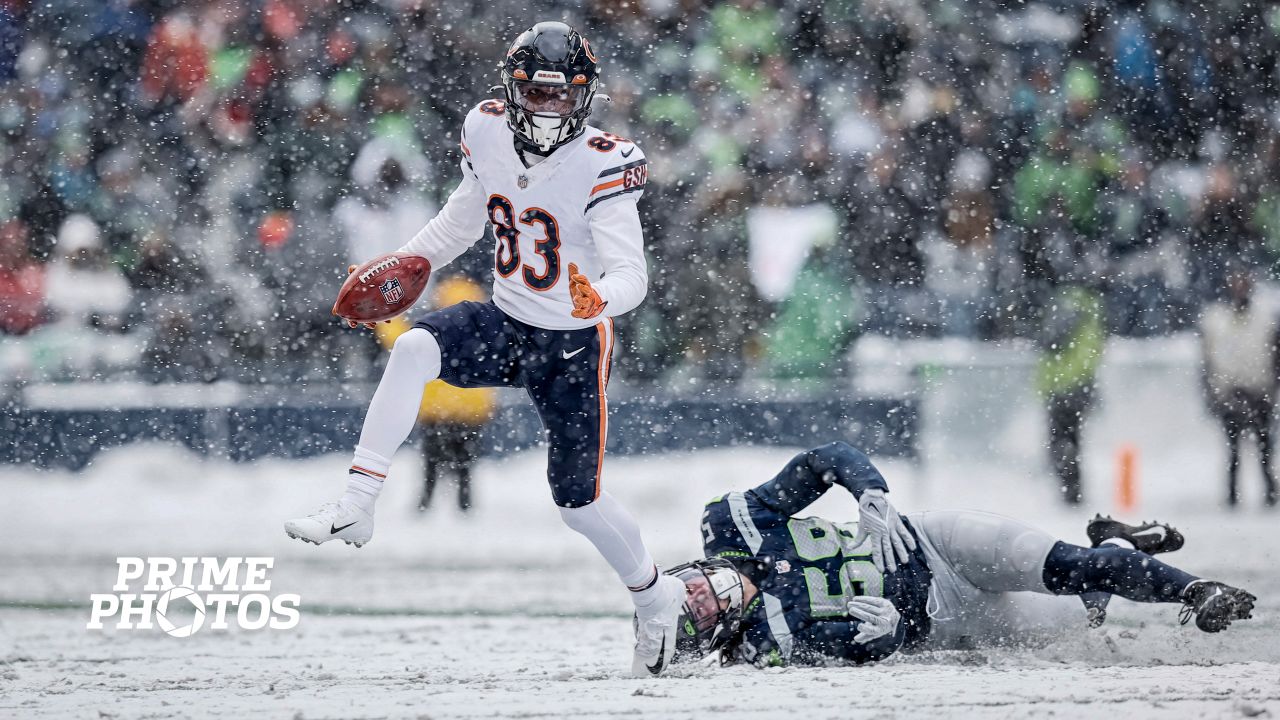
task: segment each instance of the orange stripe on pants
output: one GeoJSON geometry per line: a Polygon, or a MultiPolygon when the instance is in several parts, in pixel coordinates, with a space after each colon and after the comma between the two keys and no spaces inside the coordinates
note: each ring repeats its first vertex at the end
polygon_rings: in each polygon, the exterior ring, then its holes
{"type": "Polygon", "coordinates": [[[606,389],[610,369],[613,341],[613,322],[610,318],[597,325],[597,330],[601,354],[598,363],[599,423],[599,436],[597,469],[594,495],[593,499],[599,499],[603,461],[607,436],[607,402],[606,389]],[[606,332],[606,322],[609,328],[606,332]]]}

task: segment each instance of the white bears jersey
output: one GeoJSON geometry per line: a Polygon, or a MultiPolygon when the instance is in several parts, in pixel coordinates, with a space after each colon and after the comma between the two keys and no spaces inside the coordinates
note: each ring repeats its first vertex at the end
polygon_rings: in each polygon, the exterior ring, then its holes
{"type": "Polygon", "coordinates": [[[402,249],[426,256],[435,269],[455,258],[481,236],[486,221],[492,225],[495,239],[493,302],[511,317],[534,326],[549,329],[580,329],[598,324],[602,318],[573,318],[567,266],[575,264],[606,302],[604,316],[615,316],[633,309],[645,296],[647,280],[637,203],[647,182],[647,160],[635,143],[588,126],[584,133],[531,167],[526,167],[516,151],[502,101],[488,100],[471,109],[465,120],[461,136],[463,182],[441,212],[402,249]]]}

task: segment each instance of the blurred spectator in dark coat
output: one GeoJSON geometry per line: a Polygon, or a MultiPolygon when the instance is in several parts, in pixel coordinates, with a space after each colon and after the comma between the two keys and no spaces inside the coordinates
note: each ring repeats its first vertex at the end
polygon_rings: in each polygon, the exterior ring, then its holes
{"type": "Polygon", "coordinates": [[[27,229],[29,248],[36,257],[46,258],[54,245],[57,233],[68,213],[67,208],[59,194],[48,181],[42,181],[36,190],[24,200],[18,213],[27,229]]]}
{"type": "Polygon", "coordinates": [[[1129,153],[1124,159],[1118,178],[1105,190],[1103,212],[1104,234],[1108,243],[1108,271],[1107,315],[1109,331],[1123,335],[1146,336],[1167,332],[1177,326],[1181,316],[1168,269],[1169,261],[1178,254],[1166,234],[1170,229],[1169,216],[1151,190],[1149,182],[1150,166],[1146,159],[1137,153],[1129,153]]]}
{"type": "Polygon", "coordinates": [[[0,82],[7,82],[15,77],[17,60],[23,45],[22,41],[23,31],[22,22],[20,16],[20,4],[9,2],[0,2],[0,82]]]}
{"type": "Polygon", "coordinates": [[[221,372],[212,352],[213,340],[222,332],[226,312],[207,312],[199,306],[207,300],[202,292],[208,278],[203,268],[192,258],[183,253],[164,235],[153,233],[141,245],[139,263],[127,274],[135,290],[132,318],[143,320],[151,332],[142,355],[141,375],[150,382],[213,381],[221,372]]]}
{"type": "Polygon", "coordinates": [[[189,293],[196,289],[205,278],[205,272],[195,261],[184,254],[165,236],[157,232],[147,237],[141,244],[138,263],[128,274],[131,283],[137,290],[182,294],[189,293]]]}
{"type": "Polygon", "coordinates": [[[1239,262],[1257,262],[1259,246],[1258,237],[1251,223],[1239,179],[1234,171],[1225,164],[1218,164],[1210,170],[1204,195],[1194,215],[1188,241],[1190,251],[1193,288],[1203,300],[1216,297],[1219,289],[1227,286],[1225,275],[1228,267],[1239,262]]]}
{"type": "Polygon", "coordinates": [[[1167,128],[1172,111],[1164,74],[1164,64],[1148,19],[1136,6],[1114,13],[1110,27],[1112,80],[1120,87],[1117,96],[1119,108],[1129,119],[1129,124],[1150,143],[1166,143],[1162,129],[1167,128]]]}
{"type": "Polygon", "coordinates": [[[855,246],[854,261],[858,274],[866,285],[870,316],[868,322],[870,331],[890,332],[910,326],[913,322],[911,309],[919,307],[918,299],[923,294],[924,256],[920,245],[922,226],[927,220],[919,192],[923,191],[922,184],[906,181],[895,149],[886,146],[870,159],[867,170],[848,191],[846,227],[855,246]]]}
{"type": "Polygon", "coordinates": [[[1266,491],[1265,502],[1272,507],[1278,502],[1271,436],[1271,428],[1275,405],[1277,380],[1280,376],[1278,344],[1280,340],[1280,325],[1274,312],[1254,300],[1252,273],[1238,266],[1227,272],[1227,299],[1212,303],[1204,309],[1200,325],[1203,355],[1205,390],[1210,409],[1222,425],[1228,443],[1228,504],[1234,506],[1239,502],[1238,480],[1241,446],[1246,434],[1252,432],[1256,437],[1266,491]]]}
{"type": "Polygon", "coordinates": [[[991,182],[991,164],[985,156],[973,150],[964,150],[957,159],[948,182],[950,189],[942,204],[943,214],[942,232],[927,233],[924,247],[928,257],[927,287],[940,303],[940,326],[944,334],[968,337],[987,337],[993,328],[996,264],[996,201],[989,189],[991,182]]]}
{"type": "Polygon", "coordinates": [[[691,216],[679,236],[687,239],[684,257],[670,273],[683,298],[697,299],[679,302],[673,320],[675,330],[686,343],[685,358],[696,372],[708,379],[725,381],[740,379],[745,369],[743,338],[749,336],[757,321],[755,310],[760,304],[747,265],[747,233],[744,200],[750,197],[745,191],[745,178],[739,173],[724,173],[697,191],[688,209],[691,216]]]}
{"type": "Polygon", "coordinates": [[[173,297],[166,300],[163,306],[155,309],[150,323],[151,335],[143,350],[140,370],[143,378],[150,382],[210,382],[218,378],[220,370],[212,355],[205,350],[208,324],[203,318],[198,319],[187,306],[186,298],[173,297]]]}

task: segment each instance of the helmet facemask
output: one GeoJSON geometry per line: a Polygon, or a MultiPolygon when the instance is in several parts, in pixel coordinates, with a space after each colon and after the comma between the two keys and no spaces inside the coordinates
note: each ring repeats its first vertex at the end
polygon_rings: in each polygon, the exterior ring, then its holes
{"type": "Polygon", "coordinates": [[[718,557],[695,561],[672,569],[666,573],[681,579],[686,589],[686,597],[678,622],[676,660],[692,660],[701,658],[728,645],[736,636],[742,619],[744,606],[744,589],[741,575],[731,563],[718,557]]]}
{"type": "Polygon", "coordinates": [[[502,79],[505,92],[508,123],[520,139],[544,153],[548,153],[578,136],[584,130],[598,82],[594,77],[586,83],[576,84],[539,81],[518,80],[503,72],[502,79]]]}

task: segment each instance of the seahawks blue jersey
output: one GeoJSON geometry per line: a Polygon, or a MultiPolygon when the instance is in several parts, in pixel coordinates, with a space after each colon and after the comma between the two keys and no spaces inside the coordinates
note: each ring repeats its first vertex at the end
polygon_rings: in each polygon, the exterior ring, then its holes
{"type": "Polygon", "coordinates": [[[733,649],[734,659],[761,664],[810,664],[841,660],[859,663],[878,660],[928,634],[927,598],[932,575],[919,548],[908,563],[893,573],[880,573],[873,563],[869,544],[853,545],[858,523],[836,523],[816,517],[794,517],[837,483],[857,496],[869,489],[889,490],[883,477],[863,453],[839,441],[796,456],[776,477],[754,489],[718,497],[707,504],[702,523],[705,556],[733,560],[760,589],[745,609],[740,643],[733,649]],[[902,616],[896,633],[862,644],[853,642],[860,622],[847,614],[847,601],[860,594],[889,598],[902,616]]]}

